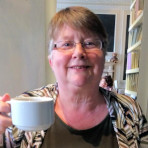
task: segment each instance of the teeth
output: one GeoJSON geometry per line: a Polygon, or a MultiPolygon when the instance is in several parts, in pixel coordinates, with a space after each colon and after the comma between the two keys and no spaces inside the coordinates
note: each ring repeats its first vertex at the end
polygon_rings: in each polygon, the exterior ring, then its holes
{"type": "Polygon", "coordinates": [[[87,66],[77,66],[75,67],[72,68],[78,69],[87,68],[87,66]]]}

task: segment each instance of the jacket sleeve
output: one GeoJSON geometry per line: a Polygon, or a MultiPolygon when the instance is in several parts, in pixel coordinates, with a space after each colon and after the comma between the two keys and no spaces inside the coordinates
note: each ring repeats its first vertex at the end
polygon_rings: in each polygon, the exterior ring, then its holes
{"type": "Polygon", "coordinates": [[[148,123],[145,117],[142,112],[142,110],[138,103],[136,103],[137,107],[137,111],[139,116],[139,131],[140,145],[141,148],[148,148],[148,123]]]}

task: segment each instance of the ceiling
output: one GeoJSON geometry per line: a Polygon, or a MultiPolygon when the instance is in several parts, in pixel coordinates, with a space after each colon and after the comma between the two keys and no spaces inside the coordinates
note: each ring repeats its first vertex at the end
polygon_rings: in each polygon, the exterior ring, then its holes
{"type": "Polygon", "coordinates": [[[132,0],[57,0],[57,3],[89,3],[93,4],[91,3],[103,4],[110,5],[108,4],[122,5],[130,5],[131,1],[132,0]]]}

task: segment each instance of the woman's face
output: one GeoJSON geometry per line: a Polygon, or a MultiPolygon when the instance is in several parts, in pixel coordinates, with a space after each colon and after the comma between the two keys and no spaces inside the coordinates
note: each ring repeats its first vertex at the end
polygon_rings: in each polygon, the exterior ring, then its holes
{"type": "Polygon", "coordinates": [[[106,88],[107,86],[106,80],[104,78],[102,79],[101,80],[99,86],[103,88],[106,88]]]}
{"type": "Polygon", "coordinates": [[[104,65],[104,55],[103,51],[96,48],[90,50],[90,49],[85,50],[82,46],[80,42],[82,42],[85,40],[99,38],[91,34],[85,33],[87,34],[75,30],[70,27],[65,25],[60,31],[57,35],[57,39],[53,41],[55,44],[60,41],[73,41],[79,44],[76,44],[74,48],[72,50],[64,51],[63,51],[59,49],[53,49],[51,58],[49,60],[51,67],[54,72],[57,82],[61,85],[75,86],[80,87],[94,84],[99,85],[99,83],[102,73],[104,65]]]}

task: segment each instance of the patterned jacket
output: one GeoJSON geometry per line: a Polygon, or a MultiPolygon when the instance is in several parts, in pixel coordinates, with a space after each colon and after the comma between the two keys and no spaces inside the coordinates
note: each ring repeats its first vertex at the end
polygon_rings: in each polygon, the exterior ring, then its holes
{"type": "MultiPolygon", "coordinates": [[[[106,101],[108,109],[116,135],[119,147],[120,148],[148,148],[148,124],[142,112],[140,107],[136,101],[127,96],[123,95],[116,94],[112,92],[99,88],[99,91],[103,94],[106,99],[106,101]]],[[[19,130],[14,126],[9,128],[8,128],[5,133],[5,139],[6,143],[5,147],[8,148],[16,147],[16,148],[20,147],[21,148],[37,148],[41,147],[41,145],[45,136],[46,132],[47,131],[33,132],[26,132],[19,130]]],[[[56,100],[58,93],[58,89],[57,85],[52,84],[32,91],[26,92],[22,95],[25,96],[47,96],[52,97],[54,101],[56,100]]]]}

